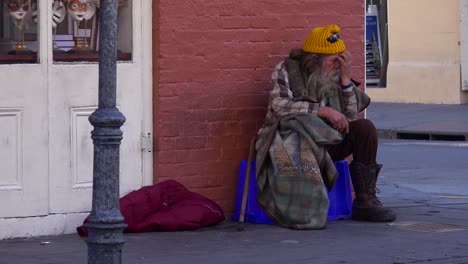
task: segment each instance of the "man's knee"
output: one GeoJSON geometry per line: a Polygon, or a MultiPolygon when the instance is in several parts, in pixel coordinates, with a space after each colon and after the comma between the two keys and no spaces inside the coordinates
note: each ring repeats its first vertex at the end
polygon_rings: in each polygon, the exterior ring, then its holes
{"type": "Polygon", "coordinates": [[[374,125],[371,120],[365,119],[360,119],[350,122],[350,130],[353,130],[359,134],[370,136],[376,135],[377,133],[376,129],[374,125]]]}

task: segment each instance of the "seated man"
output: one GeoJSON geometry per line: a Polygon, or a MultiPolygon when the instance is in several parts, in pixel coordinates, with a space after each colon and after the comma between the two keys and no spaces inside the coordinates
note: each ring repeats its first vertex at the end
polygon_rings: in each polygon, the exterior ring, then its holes
{"type": "Polygon", "coordinates": [[[274,86],[270,94],[268,110],[263,127],[259,130],[256,144],[257,156],[257,169],[258,201],[269,216],[279,224],[287,227],[300,229],[323,228],[328,204],[318,200],[324,200],[324,189],[316,186],[324,185],[331,189],[337,174],[331,160],[343,159],[352,154],[353,160],[350,165],[351,178],[356,196],[352,210],[352,220],[383,222],[395,220],[396,216],[390,209],[383,207],[376,195],[376,185],[377,177],[382,166],[376,160],[378,141],[376,130],[371,121],[364,119],[358,119],[358,113],[369,105],[370,99],[357,87],[358,83],[351,79],[351,57],[339,35],[340,29],[336,24],[323,27],[315,28],[304,42],[301,49],[292,50],[288,58],[276,66],[272,76],[274,86]],[[321,218],[318,223],[314,218],[321,218]]]}

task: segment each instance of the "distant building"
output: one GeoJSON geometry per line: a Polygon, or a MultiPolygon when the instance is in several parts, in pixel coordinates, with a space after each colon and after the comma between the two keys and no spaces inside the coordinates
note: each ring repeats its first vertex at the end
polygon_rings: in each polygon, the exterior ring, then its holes
{"type": "MultiPolygon", "coordinates": [[[[402,102],[448,104],[461,104],[468,103],[468,18],[468,6],[466,1],[456,0],[429,0],[425,1],[403,0],[396,0],[388,1],[388,8],[385,0],[373,1],[382,10],[380,19],[388,18],[388,34],[384,31],[385,27],[381,27],[381,34],[383,42],[388,36],[388,53],[383,61],[388,63],[386,70],[386,84],[375,89],[373,85],[367,85],[367,92],[375,102],[402,102]]],[[[383,50],[385,45],[381,45],[383,50]]]]}

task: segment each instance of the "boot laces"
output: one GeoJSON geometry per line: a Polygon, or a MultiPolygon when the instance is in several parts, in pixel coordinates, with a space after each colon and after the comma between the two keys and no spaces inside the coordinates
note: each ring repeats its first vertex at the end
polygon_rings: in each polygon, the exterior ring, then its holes
{"type": "Polygon", "coordinates": [[[378,193],[380,193],[380,189],[377,187],[376,187],[372,189],[371,188],[370,193],[372,197],[371,198],[374,204],[378,205],[382,205],[382,203],[378,197],[375,195],[378,193]]]}

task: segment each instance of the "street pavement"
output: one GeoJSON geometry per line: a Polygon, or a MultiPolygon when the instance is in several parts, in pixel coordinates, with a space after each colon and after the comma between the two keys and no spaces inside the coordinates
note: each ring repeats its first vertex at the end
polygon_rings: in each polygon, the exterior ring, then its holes
{"type": "Polygon", "coordinates": [[[366,118],[373,120],[382,138],[396,139],[401,137],[410,139],[421,138],[437,139],[460,140],[468,141],[468,104],[455,105],[433,104],[414,104],[392,103],[371,103],[366,112],[366,118]]]}
{"type": "MultiPolygon", "coordinates": [[[[468,263],[468,161],[468,141],[380,139],[378,159],[384,165],[378,184],[381,200],[396,211],[398,218],[394,223],[369,223],[346,220],[329,221],[326,230],[301,231],[291,230],[271,225],[248,224],[243,231],[239,231],[238,224],[228,221],[217,226],[188,232],[167,232],[132,234],[126,234],[127,241],[123,248],[123,263],[206,263],[342,263],[455,264],[468,263]]],[[[46,264],[65,263],[86,263],[87,247],[85,241],[73,234],[69,235],[0,241],[0,263],[42,263],[46,264]]],[[[381,132],[394,131],[413,125],[424,124],[434,127],[441,124],[439,118],[447,122],[468,124],[466,114],[454,112],[452,107],[442,108],[435,104],[433,109],[427,105],[416,105],[425,109],[424,113],[435,111],[431,117],[403,115],[399,120],[387,121],[379,118],[391,119],[391,111],[409,105],[374,103],[367,113],[367,117],[372,119],[381,132]]],[[[468,108],[464,106],[456,109],[467,113],[468,108]]],[[[412,132],[425,133],[423,129],[412,132]]],[[[438,130],[447,134],[452,131],[438,130]]]]}

